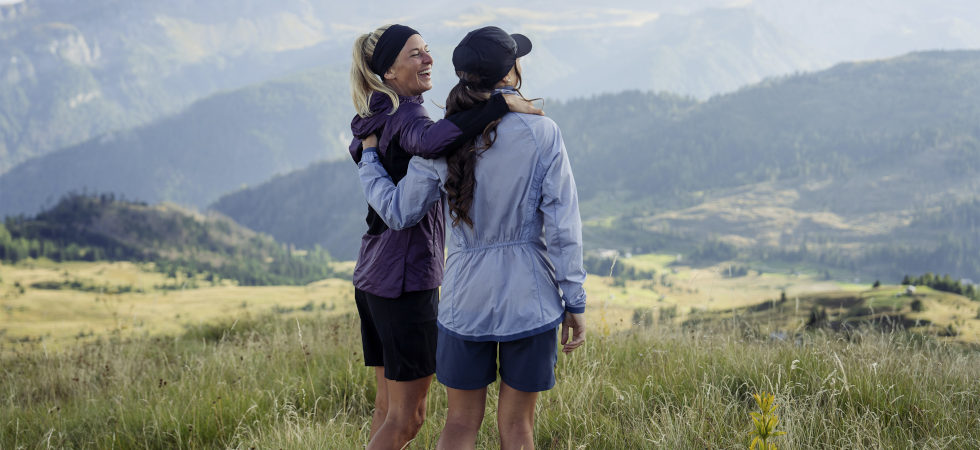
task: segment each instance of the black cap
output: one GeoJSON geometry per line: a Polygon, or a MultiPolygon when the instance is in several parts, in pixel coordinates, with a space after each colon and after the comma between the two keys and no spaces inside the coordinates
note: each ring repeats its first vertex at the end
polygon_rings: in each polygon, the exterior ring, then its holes
{"type": "Polygon", "coordinates": [[[455,48],[452,59],[455,70],[480,76],[480,82],[477,87],[488,89],[504,78],[514,65],[517,58],[522,57],[529,53],[532,47],[530,40],[526,36],[519,34],[509,34],[496,26],[488,26],[469,32],[455,48]]]}

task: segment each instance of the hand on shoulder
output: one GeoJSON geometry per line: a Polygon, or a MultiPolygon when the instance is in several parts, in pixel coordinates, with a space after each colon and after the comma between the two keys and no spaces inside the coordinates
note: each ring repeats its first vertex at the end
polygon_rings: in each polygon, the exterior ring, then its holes
{"type": "Polygon", "coordinates": [[[515,112],[538,115],[544,115],[544,111],[533,104],[532,101],[526,99],[518,95],[512,94],[504,94],[503,96],[511,112],[515,112]]]}

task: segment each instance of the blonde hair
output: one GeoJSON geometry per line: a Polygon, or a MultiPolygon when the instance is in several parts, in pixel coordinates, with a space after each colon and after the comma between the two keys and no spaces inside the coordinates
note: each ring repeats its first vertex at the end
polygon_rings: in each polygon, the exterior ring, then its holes
{"type": "Polygon", "coordinates": [[[383,82],[381,78],[371,70],[370,65],[377,43],[381,36],[392,24],[387,24],[370,33],[364,34],[357,38],[353,46],[352,63],[350,72],[352,100],[358,115],[362,117],[368,117],[372,115],[370,108],[370,100],[372,93],[376,91],[386,95],[391,99],[392,108],[389,114],[393,114],[399,106],[399,101],[397,93],[383,82]]]}

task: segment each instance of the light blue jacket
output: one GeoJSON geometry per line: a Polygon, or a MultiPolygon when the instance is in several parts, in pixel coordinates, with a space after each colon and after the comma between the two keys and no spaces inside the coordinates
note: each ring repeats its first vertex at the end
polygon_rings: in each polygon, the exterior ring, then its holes
{"type": "MultiPolygon", "coordinates": [[[[510,341],[537,334],[555,328],[563,319],[565,310],[575,313],[585,312],[586,294],[582,286],[586,275],[583,265],[581,225],[576,188],[559,128],[550,118],[509,112],[498,125],[495,144],[479,157],[476,167],[476,184],[470,216],[475,226],[471,228],[463,222],[454,227],[449,224],[448,256],[438,315],[439,326],[451,334],[472,341],[510,341]]],[[[359,174],[369,203],[393,230],[414,225],[436,201],[446,198],[442,187],[447,179],[447,165],[444,159],[428,160],[413,156],[406,175],[396,186],[378,161],[376,153],[366,150],[359,166],[359,174]]]]}

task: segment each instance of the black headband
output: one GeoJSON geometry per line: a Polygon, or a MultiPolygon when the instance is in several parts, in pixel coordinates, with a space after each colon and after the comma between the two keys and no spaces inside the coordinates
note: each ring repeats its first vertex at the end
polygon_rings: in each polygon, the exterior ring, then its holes
{"type": "Polygon", "coordinates": [[[402,49],[407,41],[411,36],[420,33],[409,27],[398,24],[394,24],[389,27],[380,37],[375,47],[371,62],[371,70],[376,74],[383,77],[385,72],[393,65],[402,49]]]}

